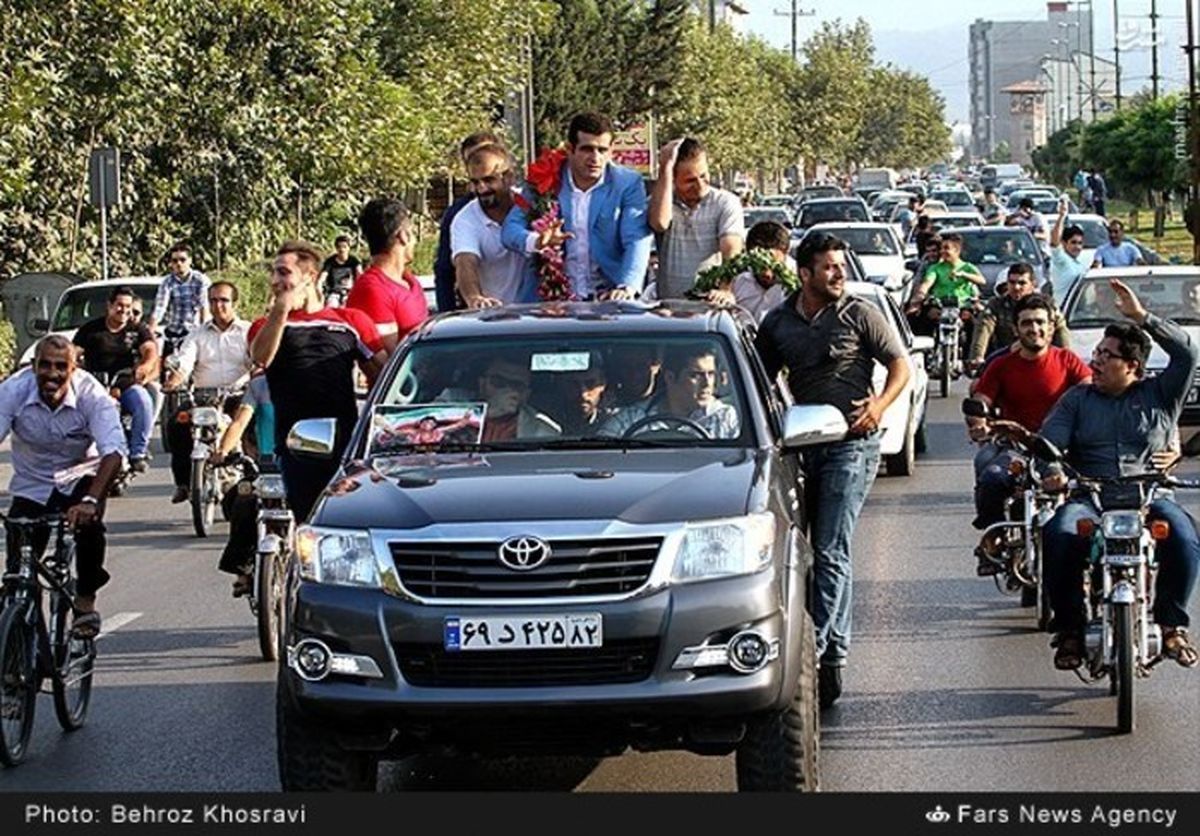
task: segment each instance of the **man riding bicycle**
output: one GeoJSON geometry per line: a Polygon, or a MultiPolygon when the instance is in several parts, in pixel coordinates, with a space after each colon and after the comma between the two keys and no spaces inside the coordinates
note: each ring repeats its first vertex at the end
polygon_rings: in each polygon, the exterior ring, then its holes
{"type": "Polygon", "coordinates": [[[209,318],[204,305],[211,281],[205,274],[192,268],[190,249],[187,244],[180,242],[171,247],[168,253],[169,272],[164,278],[157,292],[154,307],[147,321],[149,327],[153,332],[161,325],[164,338],[163,357],[168,357],[178,348],[187,334],[209,318]]]}
{"type": "MultiPolygon", "coordinates": [[[[0,441],[13,434],[10,517],[36,517],[65,510],[68,523],[76,529],[76,590],[73,631],[81,638],[95,637],[100,631],[100,617],[95,607],[97,590],[110,579],[103,567],[106,544],[102,519],[109,485],[120,470],[126,447],[117,406],[104,386],[77,366],[73,344],[61,335],[48,335],[37,344],[32,368],[18,371],[0,384],[0,441]],[[98,457],[94,475],[88,475],[80,466],[98,457]]],[[[49,539],[49,526],[40,529],[34,547],[39,555],[49,539]]],[[[8,567],[10,572],[18,555],[9,539],[8,567]]]]}

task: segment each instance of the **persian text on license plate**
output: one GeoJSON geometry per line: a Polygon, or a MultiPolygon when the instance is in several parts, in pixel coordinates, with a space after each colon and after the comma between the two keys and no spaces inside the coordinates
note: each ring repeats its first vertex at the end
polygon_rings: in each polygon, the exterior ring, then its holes
{"type": "Polygon", "coordinates": [[[602,647],[602,616],[598,613],[530,616],[447,617],[444,622],[444,646],[447,651],[477,651],[551,648],[562,649],[580,649],[602,647]]]}

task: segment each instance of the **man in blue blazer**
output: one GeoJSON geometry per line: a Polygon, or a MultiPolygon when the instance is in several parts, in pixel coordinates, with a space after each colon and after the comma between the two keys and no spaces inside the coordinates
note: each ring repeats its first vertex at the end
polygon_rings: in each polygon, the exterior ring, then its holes
{"type": "MultiPolygon", "coordinates": [[[[573,293],[581,299],[629,299],[641,292],[652,247],[652,233],[647,223],[647,197],[640,173],[611,162],[613,129],[610,119],[598,113],[582,113],[573,118],[568,128],[568,157],[562,168],[558,193],[561,221],[539,234],[529,230],[529,218],[521,206],[514,206],[505,220],[501,238],[507,249],[530,254],[546,246],[564,244],[565,268],[573,293]]],[[[531,202],[534,195],[525,194],[531,202]]]]}

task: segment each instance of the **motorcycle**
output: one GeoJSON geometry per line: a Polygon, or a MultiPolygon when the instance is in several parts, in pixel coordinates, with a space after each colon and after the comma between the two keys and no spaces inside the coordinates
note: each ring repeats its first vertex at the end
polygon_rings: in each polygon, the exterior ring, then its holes
{"type": "Polygon", "coordinates": [[[331,308],[335,308],[344,306],[354,283],[354,278],[352,276],[344,278],[338,279],[330,288],[327,293],[325,307],[331,308]]]}
{"type": "Polygon", "coordinates": [[[207,537],[212,530],[221,498],[237,477],[236,469],[226,465],[214,463],[210,457],[230,420],[222,406],[231,393],[223,389],[197,388],[180,394],[180,408],[176,416],[179,423],[189,425],[192,439],[190,487],[190,501],[194,529],[198,537],[207,537]]]}
{"type": "Polygon", "coordinates": [[[242,467],[242,479],[238,486],[239,493],[257,493],[257,545],[253,573],[252,593],[248,598],[251,611],[256,620],[260,651],[265,661],[278,661],[280,654],[287,566],[293,550],[295,527],[294,514],[288,507],[282,478],[274,462],[259,464],[238,454],[228,458],[228,462],[242,467]]]}
{"type": "Polygon", "coordinates": [[[951,383],[964,374],[964,358],[967,353],[970,330],[967,326],[974,321],[977,303],[967,307],[960,307],[951,301],[931,298],[924,303],[921,314],[932,319],[935,311],[937,319],[935,350],[927,355],[930,365],[929,374],[939,380],[939,389],[942,397],[948,397],[951,383]]]}
{"type": "MultiPolygon", "coordinates": [[[[1014,478],[1013,492],[1005,501],[1005,520],[990,525],[981,534],[980,543],[986,556],[999,570],[993,577],[999,590],[1006,593],[1020,593],[1022,607],[1034,607],[1037,627],[1044,631],[1049,629],[1051,612],[1047,593],[1042,582],[1042,531],[1064,500],[1062,493],[1050,493],[1041,488],[1042,479],[1041,464],[1032,449],[1017,438],[1004,432],[1005,422],[995,421],[991,441],[1001,447],[1016,451],[1021,456],[1010,461],[1009,472],[1014,478]],[[993,551],[986,547],[987,543],[996,544],[993,551]]],[[[961,407],[964,415],[995,420],[997,415],[981,401],[967,398],[961,407]]]]}
{"type": "Polygon", "coordinates": [[[1099,514],[1099,524],[1087,517],[1077,523],[1077,533],[1091,544],[1083,580],[1086,617],[1084,670],[1075,671],[1084,682],[1109,681],[1109,693],[1117,699],[1117,732],[1130,733],[1135,729],[1135,681],[1148,676],[1164,658],[1162,628],[1153,621],[1154,594],[1157,569],[1157,543],[1169,537],[1170,525],[1164,520],[1149,520],[1148,511],[1154,501],[1173,489],[1200,488],[1200,481],[1185,481],[1161,471],[1104,479],[1090,479],[1080,475],[1063,462],[1063,456],[1052,444],[1036,435],[1030,435],[1030,446],[1043,459],[1061,463],[1072,480],[1074,493],[1085,495],[1099,514]]]}

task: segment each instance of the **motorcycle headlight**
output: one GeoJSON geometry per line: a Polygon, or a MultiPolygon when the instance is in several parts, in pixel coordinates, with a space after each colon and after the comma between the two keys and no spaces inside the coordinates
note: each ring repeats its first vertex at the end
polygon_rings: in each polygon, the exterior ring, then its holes
{"type": "Polygon", "coordinates": [[[671,579],[680,582],[753,573],[760,570],[770,562],[775,536],[774,517],[766,512],[739,518],[711,522],[688,524],[677,551],[671,579]]]}
{"type": "Polygon", "coordinates": [[[304,579],[325,584],[379,587],[381,583],[378,565],[375,559],[369,535],[366,531],[343,529],[328,529],[311,526],[301,526],[297,531],[297,553],[301,575],[304,579]]]}
{"type": "Polygon", "coordinates": [[[195,407],[191,412],[191,421],[194,425],[206,427],[214,427],[218,425],[219,418],[217,409],[213,407],[195,407]]]}
{"type": "Polygon", "coordinates": [[[1116,539],[1127,539],[1140,537],[1143,525],[1140,513],[1136,511],[1115,511],[1103,513],[1102,518],[1102,530],[1105,538],[1116,539]]]}
{"type": "Polygon", "coordinates": [[[952,307],[946,307],[942,309],[940,316],[941,322],[947,324],[952,324],[959,319],[959,309],[952,307]]]}
{"type": "Polygon", "coordinates": [[[274,499],[279,500],[287,498],[282,477],[280,474],[267,474],[265,475],[260,475],[257,481],[257,491],[260,497],[267,499],[274,499]]]}

